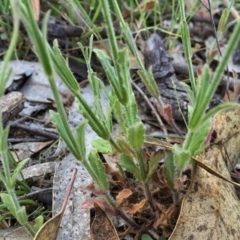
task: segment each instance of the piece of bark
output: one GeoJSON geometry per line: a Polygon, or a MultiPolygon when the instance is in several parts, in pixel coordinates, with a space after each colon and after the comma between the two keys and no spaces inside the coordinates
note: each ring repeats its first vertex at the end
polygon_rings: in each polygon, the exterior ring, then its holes
{"type": "MultiPolygon", "coordinates": [[[[146,69],[148,69],[151,67],[153,75],[158,86],[160,91],[160,98],[164,104],[168,104],[172,107],[173,118],[178,121],[182,121],[184,116],[186,120],[188,117],[188,108],[189,100],[188,95],[186,89],[180,81],[176,77],[172,63],[172,59],[170,58],[164,45],[160,37],[156,34],[152,34],[145,44],[144,57],[144,61],[146,69]]],[[[211,108],[221,103],[225,92],[225,90],[221,88],[222,89],[218,89],[211,101],[209,108],[211,108]]],[[[140,103],[141,105],[144,103],[140,103]]]]}
{"type": "Polygon", "coordinates": [[[182,115],[187,119],[187,114],[188,102],[189,104],[187,93],[185,89],[181,83],[177,80],[171,61],[172,61],[168,54],[166,49],[160,37],[156,34],[152,34],[150,38],[146,41],[145,45],[145,49],[143,54],[144,56],[144,61],[146,69],[152,68],[152,72],[158,86],[160,90],[160,98],[165,104],[169,104],[172,108],[173,118],[176,120],[182,120],[182,115]]]}
{"type": "Polygon", "coordinates": [[[2,108],[2,115],[3,125],[5,125],[8,121],[14,117],[23,109],[24,105],[24,96],[22,93],[18,92],[12,92],[8,94],[3,96],[1,100],[2,108]]]}

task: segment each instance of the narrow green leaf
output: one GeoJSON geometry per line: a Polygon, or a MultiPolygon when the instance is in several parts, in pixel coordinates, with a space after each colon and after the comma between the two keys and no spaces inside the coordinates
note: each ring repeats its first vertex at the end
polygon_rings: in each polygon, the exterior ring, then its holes
{"type": "Polygon", "coordinates": [[[180,145],[175,144],[173,147],[174,159],[174,165],[181,170],[185,168],[188,163],[189,163],[191,155],[190,154],[189,150],[186,150],[179,146],[180,145]]]}
{"type": "Polygon", "coordinates": [[[92,110],[91,108],[86,102],[80,94],[78,94],[76,100],[77,101],[79,105],[80,111],[85,118],[88,122],[91,127],[98,135],[100,137],[106,140],[108,140],[110,137],[110,129],[108,129],[108,124],[107,126],[105,122],[105,118],[100,120],[92,110]]]}
{"type": "Polygon", "coordinates": [[[164,168],[164,177],[167,183],[168,187],[172,190],[174,190],[174,182],[176,175],[176,173],[174,163],[173,153],[167,151],[165,155],[164,168]]]}
{"type": "Polygon", "coordinates": [[[159,162],[163,156],[163,151],[158,151],[151,154],[150,159],[148,165],[148,169],[147,176],[145,180],[145,182],[148,182],[150,179],[152,175],[155,171],[157,168],[159,164],[159,162]]]}
{"type": "Polygon", "coordinates": [[[191,143],[189,147],[190,154],[191,156],[195,156],[201,153],[204,148],[204,144],[209,131],[211,127],[211,120],[209,119],[203,123],[199,129],[199,130],[194,132],[194,137],[193,135],[191,143]]]}
{"type": "Polygon", "coordinates": [[[96,148],[97,151],[103,153],[109,153],[113,151],[113,150],[109,142],[103,139],[99,138],[96,139],[92,141],[92,145],[95,149],[96,148]]]}
{"type": "Polygon", "coordinates": [[[80,155],[81,159],[82,160],[86,158],[86,145],[85,134],[87,123],[87,121],[85,121],[83,122],[76,127],[76,142],[78,146],[78,151],[80,155]]]}
{"type": "Polygon", "coordinates": [[[201,122],[201,120],[209,104],[211,99],[211,95],[207,95],[208,90],[210,83],[210,78],[209,69],[208,65],[205,65],[203,69],[202,75],[200,79],[198,80],[200,81],[197,89],[197,93],[196,104],[194,107],[194,108],[193,112],[189,121],[189,127],[191,130],[195,129],[199,122],[201,122]]]}
{"type": "Polygon", "coordinates": [[[27,221],[27,215],[25,206],[23,206],[19,208],[16,212],[16,217],[17,219],[20,224],[25,225],[25,224],[27,221]]]}
{"type": "Polygon", "coordinates": [[[4,177],[2,169],[0,169],[0,180],[4,185],[6,188],[7,186],[6,178],[4,177]]]}
{"type": "Polygon", "coordinates": [[[12,215],[16,217],[16,210],[14,202],[9,194],[3,193],[1,194],[0,195],[3,202],[11,213],[12,215]]]}
{"type": "Polygon", "coordinates": [[[21,19],[23,22],[30,38],[35,48],[38,55],[40,61],[43,67],[44,71],[48,77],[52,77],[53,75],[53,70],[52,65],[50,59],[50,55],[48,51],[47,44],[46,40],[45,42],[43,36],[38,27],[36,21],[34,17],[31,3],[27,0],[23,0],[25,1],[20,1],[20,5],[21,11],[20,10],[21,15],[21,19]]]}
{"type": "Polygon", "coordinates": [[[126,139],[118,137],[116,137],[116,142],[118,146],[124,154],[128,155],[129,156],[135,156],[134,150],[132,149],[130,145],[127,141],[126,139]]]}
{"type": "Polygon", "coordinates": [[[8,148],[8,143],[7,138],[8,140],[9,129],[10,129],[8,125],[2,132],[1,136],[0,145],[0,151],[2,152],[7,150],[8,148]]]}
{"type": "Polygon", "coordinates": [[[229,14],[229,10],[228,9],[224,9],[222,12],[218,25],[218,27],[217,32],[219,33],[223,33],[225,25],[226,25],[229,14]]]}
{"type": "Polygon", "coordinates": [[[58,44],[57,40],[54,40],[53,45],[53,51],[51,50],[49,50],[51,54],[51,57],[54,63],[56,71],[61,78],[62,80],[65,84],[70,90],[70,91],[76,95],[76,94],[80,92],[79,84],[77,82],[66,62],[62,55],[62,54],[58,46],[58,44]]]}
{"type": "Polygon", "coordinates": [[[129,172],[133,174],[136,178],[137,179],[141,181],[142,181],[142,179],[141,174],[139,169],[134,163],[130,157],[125,154],[120,154],[119,159],[119,164],[129,172]]]}
{"type": "Polygon", "coordinates": [[[88,79],[91,85],[91,88],[96,99],[97,98],[99,101],[100,97],[100,84],[101,80],[95,75],[97,74],[93,72],[92,69],[88,69],[88,79]]]}
{"type": "Polygon", "coordinates": [[[34,219],[35,222],[34,227],[33,225],[35,231],[37,232],[42,226],[44,222],[44,219],[42,215],[39,215],[36,219],[35,217],[35,221],[34,219]]]}
{"type": "Polygon", "coordinates": [[[160,94],[159,87],[158,87],[153,75],[152,72],[151,68],[149,69],[147,70],[149,71],[145,71],[139,70],[138,73],[142,81],[146,87],[148,91],[151,95],[152,96],[156,98],[158,98],[160,94]]]}
{"type": "Polygon", "coordinates": [[[117,40],[115,34],[114,28],[113,25],[113,21],[111,15],[110,7],[109,5],[109,1],[107,0],[103,0],[101,1],[102,7],[102,11],[106,26],[107,30],[108,37],[110,41],[111,48],[111,52],[113,60],[114,62],[117,58],[117,49],[118,51],[117,40]]]}
{"type": "Polygon", "coordinates": [[[125,49],[118,50],[117,54],[117,58],[115,62],[115,66],[117,70],[118,79],[119,83],[119,87],[121,88],[120,92],[121,90],[122,97],[125,101],[123,105],[125,105],[125,107],[128,103],[129,97],[132,91],[131,83],[130,70],[128,54],[128,52],[127,48],[123,48],[125,49]]]}
{"type": "Polygon", "coordinates": [[[144,142],[145,130],[145,128],[142,122],[139,122],[134,125],[128,128],[127,131],[127,137],[129,142],[134,150],[139,150],[142,146],[144,142]]]}
{"type": "Polygon", "coordinates": [[[14,188],[16,183],[16,180],[18,176],[20,173],[20,172],[28,161],[29,161],[29,157],[28,159],[25,159],[18,163],[16,168],[15,168],[11,178],[11,188],[14,188]]]}
{"type": "Polygon", "coordinates": [[[107,175],[106,175],[104,166],[97,152],[98,151],[91,151],[88,157],[89,161],[89,165],[90,165],[97,178],[97,182],[95,182],[97,186],[99,186],[101,189],[108,190],[108,186],[107,175]]]}
{"type": "Polygon", "coordinates": [[[59,133],[62,138],[72,153],[76,158],[80,160],[81,158],[81,156],[79,156],[78,149],[76,149],[70,140],[70,139],[66,130],[65,129],[60,116],[59,113],[57,113],[53,111],[50,110],[50,114],[51,118],[59,133]]]}
{"type": "Polygon", "coordinates": [[[126,128],[130,127],[141,120],[139,118],[138,115],[138,110],[137,105],[134,98],[132,97],[131,97],[128,105],[123,108],[123,114],[124,120],[124,124],[126,128]]]}
{"type": "Polygon", "coordinates": [[[112,100],[110,101],[111,107],[113,111],[113,113],[117,121],[120,126],[122,132],[125,133],[126,133],[125,119],[124,118],[123,112],[123,108],[119,101],[115,97],[111,96],[112,100]]]}
{"type": "Polygon", "coordinates": [[[191,43],[191,39],[187,22],[186,21],[184,7],[184,1],[181,1],[180,4],[181,22],[180,26],[181,34],[183,42],[184,51],[188,65],[189,74],[190,78],[191,85],[193,90],[194,96],[196,96],[196,86],[194,74],[192,60],[192,54],[191,43]]]}
{"type": "MultiPolygon", "coordinates": [[[[221,104],[208,111],[203,117],[202,119],[202,123],[203,123],[212,117],[219,112],[225,110],[238,107],[239,109],[240,105],[239,103],[227,102],[222,104],[221,104]]],[[[200,122],[198,126],[196,126],[196,131],[200,126],[201,128],[201,123],[200,122]]]]}
{"type": "Polygon", "coordinates": [[[123,89],[120,85],[116,72],[112,65],[110,63],[110,59],[102,50],[96,49],[94,51],[101,62],[108,79],[117,97],[121,104],[126,105],[127,101],[126,96],[126,92],[121,90],[123,89]]]}

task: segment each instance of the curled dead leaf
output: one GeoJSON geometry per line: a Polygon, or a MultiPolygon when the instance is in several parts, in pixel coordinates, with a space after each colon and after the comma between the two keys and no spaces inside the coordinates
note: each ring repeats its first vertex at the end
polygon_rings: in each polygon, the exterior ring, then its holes
{"type": "Polygon", "coordinates": [[[138,203],[134,204],[130,204],[130,205],[124,207],[124,210],[128,213],[133,215],[134,214],[141,210],[145,205],[147,202],[147,201],[148,200],[144,199],[138,203]]]}
{"type": "Polygon", "coordinates": [[[128,198],[128,197],[132,195],[133,192],[129,189],[122,189],[124,190],[120,191],[116,197],[116,206],[117,208],[122,204],[124,200],[128,198]]]}

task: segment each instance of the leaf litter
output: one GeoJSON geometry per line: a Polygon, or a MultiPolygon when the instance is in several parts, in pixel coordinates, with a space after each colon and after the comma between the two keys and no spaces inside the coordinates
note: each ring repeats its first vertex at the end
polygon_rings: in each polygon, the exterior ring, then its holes
{"type": "MultiPolygon", "coordinates": [[[[233,184],[225,181],[211,174],[201,167],[196,165],[191,184],[185,196],[184,197],[179,218],[173,233],[170,238],[171,240],[186,239],[240,239],[240,230],[239,226],[240,212],[240,202],[233,184]]],[[[240,143],[240,108],[235,109],[222,112],[217,115],[216,118],[214,133],[214,138],[211,143],[198,158],[199,161],[215,170],[219,174],[230,180],[231,178],[230,173],[237,163],[238,157],[240,154],[239,141],[240,143]]]]}

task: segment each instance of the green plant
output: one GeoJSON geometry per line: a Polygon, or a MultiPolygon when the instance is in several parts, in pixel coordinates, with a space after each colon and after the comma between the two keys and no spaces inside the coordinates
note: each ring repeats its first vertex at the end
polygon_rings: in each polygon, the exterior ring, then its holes
{"type": "Polygon", "coordinates": [[[238,21],[236,25],[233,33],[230,38],[227,48],[214,74],[213,79],[210,73],[209,65],[205,65],[203,69],[202,74],[196,83],[192,69],[191,56],[191,50],[189,30],[186,24],[184,5],[184,1],[181,1],[181,31],[184,49],[188,63],[189,70],[191,83],[193,90],[193,94],[194,98],[192,102],[193,104],[192,108],[189,111],[189,116],[188,131],[183,144],[184,145],[180,146],[175,144],[173,148],[173,156],[174,164],[177,169],[177,174],[178,176],[181,172],[187,165],[192,157],[198,155],[203,150],[204,146],[204,142],[211,126],[211,118],[218,112],[224,109],[228,108],[239,107],[239,104],[235,103],[225,103],[218,106],[209,111],[207,109],[214,94],[220,82],[225,68],[229,59],[239,40],[240,21],[238,21]]]}
{"type": "MultiPolygon", "coordinates": [[[[145,195],[153,212],[157,210],[150,191],[150,184],[151,176],[157,168],[161,154],[157,153],[150,155],[148,163],[144,157],[144,148],[145,128],[138,115],[136,100],[131,87],[128,57],[128,50],[118,48],[113,26],[113,22],[108,0],[101,0],[103,17],[105,20],[111,48],[109,56],[99,49],[94,51],[101,62],[110,83],[110,92],[105,91],[109,100],[107,112],[102,109],[100,92],[104,86],[91,67],[93,37],[90,38],[89,48],[84,48],[82,44],[79,44],[84,56],[88,70],[88,77],[94,96],[94,110],[89,106],[82,96],[78,85],[58,47],[56,40],[52,49],[47,42],[47,22],[50,14],[48,12],[44,19],[41,32],[35,21],[29,0],[20,0],[19,5],[21,18],[51,86],[58,112],[51,111],[51,117],[62,138],[76,159],[83,163],[94,181],[95,192],[100,192],[102,197],[109,208],[114,212],[121,215],[127,221],[132,221],[116,208],[114,200],[108,192],[109,185],[102,161],[99,156],[98,151],[103,151],[102,146],[108,151],[118,154],[119,160],[118,165],[120,174],[125,178],[125,171],[132,173],[135,178],[142,183],[145,195]],[[76,134],[74,135],[68,124],[66,115],[55,83],[54,76],[55,70],[75,96],[78,102],[80,111],[87,120],[76,127],[76,134]],[[85,144],[85,129],[88,123],[100,138],[94,142],[95,149],[87,154],[85,144]],[[120,126],[119,134],[115,137],[112,132],[112,112],[120,126]]],[[[192,105],[189,109],[189,117],[188,132],[182,146],[174,145],[173,152],[166,155],[167,161],[165,173],[169,186],[173,189],[174,178],[179,176],[192,157],[198,154],[203,150],[205,140],[211,126],[211,119],[214,114],[223,109],[238,106],[237,104],[231,103],[223,104],[207,112],[207,108],[220,80],[230,55],[239,39],[240,21],[236,24],[235,29],[230,39],[228,47],[212,79],[208,65],[204,66],[202,75],[195,81],[191,59],[191,50],[189,30],[185,17],[184,1],[179,1],[181,21],[180,31],[184,46],[185,55],[188,61],[191,83],[193,91],[192,105]]],[[[158,102],[162,108],[163,104],[159,99],[160,92],[155,82],[151,71],[146,71],[140,57],[130,29],[128,25],[123,18],[117,2],[113,0],[112,8],[120,24],[122,35],[127,44],[130,51],[136,58],[140,67],[139,74],[148,91],[158,102]]],[[[13,202],[13,205],[7,206],[16,217],[34,236],[34,230],[28,225],[24,211],[17,203],[13,202]],[[11,206],[16,206],[17,212],[11,206]]],[[[7,159],[6,144],[7,130],[0,129],[0,134],[3,140],[0,148],[3,158],[7,159]]],[[[9,186],[14,183],[8,170],[6,163],[4,167],[6,181],[2,178],[9,193],[12,193],[9,186]]],[[[0,83],[0,93],[3,93],[4,85],[8,74],[2,73],[3,79],[0,83]]],[[[2,195],[5,202],[15,196],[11,195],[2,195]]],[[[84,12],[89,25],[94,28],[93,22],[84,12]]],[[[24,162],[16,170],[12,178],[23,168],[24,162]]],[[[78,1],[74,1],[80,10],[84,9],[78,1]]],[[[98,17],[98,10],[93,15],[94,19],[98,17]]]]}
{"type": "MultiPolygon", "coordinates": [[[[8,148],[7,141],[9,131],[9,127],[4,128],[2,122],[2,114],[0,111],[0,155],[3,166],[3,169],[0,170],[0,181],[4,184],[6,191],[5,193],[3,192],[0,194],[2,201],[5,206],[10,212],[18,221],[22,225],[26,228],[29,233],[33,236],[35,235],[35,231],[39,228],[43,221],[43,219],[41,216],[36,218],[35,221],[38,223],[35,230],[32,226],[27,220],[28,216],[25,207],[20,205],[20,201],[18,200],[17,195],[15,190],[17,179],[17,177],[24,166],[27,163],[28,159],[26,159],[19,163],[14,165],[14,170],[12,173],[11,168],[15,161],[8,148]]],[[[0,98],[3,94],[5,89],[5,85],[12,71],[8,67],[8,63],[10,60],[14,51],[18,37],[19,22],[19,18],[18,11],[16,7],[16,1],[12,0],[10,2],[14,21],[14,25],[13,32],[10,44],[7,52],[4,57],[4,60],[2,70],[0,74],[0,98]]]]}

